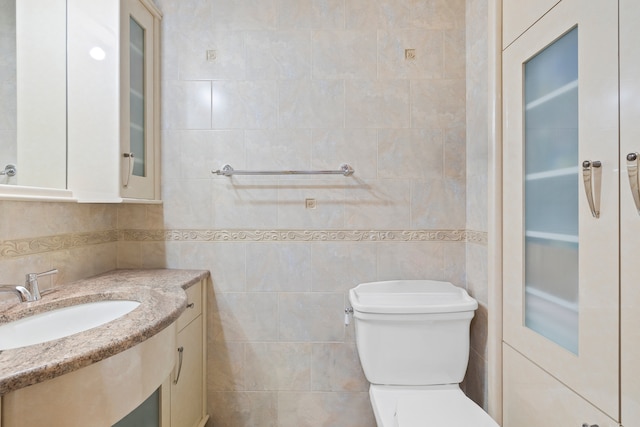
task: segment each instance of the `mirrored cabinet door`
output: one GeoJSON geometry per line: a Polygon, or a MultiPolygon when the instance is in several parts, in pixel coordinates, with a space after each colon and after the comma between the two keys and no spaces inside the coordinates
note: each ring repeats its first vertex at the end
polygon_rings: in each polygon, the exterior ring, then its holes
{"type": "Polygon", "coordinates": [[[119,3],[108,0],[67,0],[68,28],[68,188],[80,202],[141,202],[156,203],[160,201],[159,150],[159,41],[161,13],[150,0],[123,0],[119,3]]]}

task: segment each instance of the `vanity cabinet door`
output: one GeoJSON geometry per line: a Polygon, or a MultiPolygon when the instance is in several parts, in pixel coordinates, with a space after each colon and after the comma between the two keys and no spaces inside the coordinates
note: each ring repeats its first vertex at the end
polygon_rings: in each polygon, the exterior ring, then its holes
{"type": "Polygon", "coordinates": [[[176,349],[176,365],[171,377],[170,398],[170,413],[171,427],[203,427],[209,418],[207,414],[206,383],[206,301],[207,281],[190,286],[186,291],[187,297],[187,308],[177,321],[178,331],[176,349]]]}
{"type": "Polygon", "coordinates": [[[179,352],[177,366],[174,372],[171,390],[171,427],[194,427],[198,426],[203,414],[202,383],[204,374],[202,360],[203,346],[202,337],[203,333],[201,315],[177,334],[177,347],[179,352]]]}

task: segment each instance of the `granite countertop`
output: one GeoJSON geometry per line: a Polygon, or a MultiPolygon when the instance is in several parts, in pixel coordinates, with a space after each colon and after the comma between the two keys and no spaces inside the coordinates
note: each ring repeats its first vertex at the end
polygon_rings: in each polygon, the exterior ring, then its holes
{"type": "Polygon", "coordinates": [[[110,299],[120,299],[135,300],[141,303],[135,310],[109,323],[64,338],[20,348],[0,351],[0,395],[74,371],[124,351],[150,338],[174,322],[185,309],[187,301],[184,290],[209,276],[209,271],[156,269],[152,270],[116,270],[100,275],[61,286],[43,296],[40,301],[17,304],[0,313],[0,324],[38,313],[72,305],[110,299]]]}

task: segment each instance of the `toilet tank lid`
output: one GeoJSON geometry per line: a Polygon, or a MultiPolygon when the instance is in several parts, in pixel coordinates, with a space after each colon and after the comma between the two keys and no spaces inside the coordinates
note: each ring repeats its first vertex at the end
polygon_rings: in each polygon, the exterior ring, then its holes
{"type": "Polygon", "coordinates": [[[377,282],[363,283],[349,291],[349,299],[354,311],[372,313],[447,313],[473,311],[477,309],[477,301],[468,295],[467,291],[448,282],[429,280],[397,280],[377,282]]]}

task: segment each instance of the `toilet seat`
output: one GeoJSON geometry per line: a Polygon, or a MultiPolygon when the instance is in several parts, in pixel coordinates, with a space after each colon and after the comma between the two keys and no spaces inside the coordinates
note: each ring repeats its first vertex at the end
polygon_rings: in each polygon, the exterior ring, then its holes
{"type": "Polygon", "coordinates": [[[369,392],[378,427],[499,427],[497,423],[485,412],[465,395],[457,385],[414,387],[371,385],[369,392]]]}

